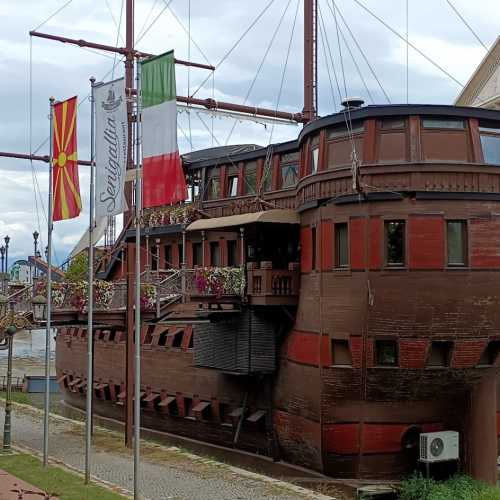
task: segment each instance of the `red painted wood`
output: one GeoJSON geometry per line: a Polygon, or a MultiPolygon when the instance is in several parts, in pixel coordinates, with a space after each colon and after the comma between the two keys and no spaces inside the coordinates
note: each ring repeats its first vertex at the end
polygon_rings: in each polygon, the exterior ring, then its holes
{"type": "Polygon", "coordinates": [[[366,365],[369,369],[370,368],[374,366],[374,343],[373,339],[369,338],[371,339],[366,339],[366,365]]]}
{"type": "Polygon", "coordinates": [[[281,178],[280,169],[280,156],[281,155],[277,154],[273,156],[272,171],[272,190],[276,190],[280,189],[281,178]]]}
{"type": "Polygon", "coordinates": [[[330,344],[330,337],[327,335],[322,335],[321,340],[321,348],[320,355],[321,365],[325,367],[332,365],[332,354],[330,344]]]}
{"type": "Polygon", "coordinates": [[[355,368],[359,368],[362,366],[363,344],[363,340],[361,336],[351,336],[349,340],[349,345],[351,354],[352,366],[355,368]]]}
{"type": "Polygon", "coordinates": [[[363,139],[363,158],[361,159],[362,163],[367,164],[375,163],[376,159],[375,155],[376,137],[376,119],[367,119],[364,123],[364,127],[365,129],[363,139]]]}
{"type": "Polygon", "coordinates": [[[444,221],[443,217],[425,216],[418,217],[414,216],[409,218],[409,264],[410,268],[419,269],[440,269],[444,267],[444,221]]]}
{"type": "Polygon", "coordinates": [[[228,196],[227,191],[227,183],[228,185],[227,176],[227,169],[226,165],[221,165],[220,168],[220,194],[221,198],[225,198],[228,196]]]}
{"type": "Polygon", "coordinates": [[[478,364],[482,353],[486,347],[488,340],[486,339],[477,339],[475,340],[460,340],[455,342],[451,363],[452,368],[471,368],[478,364]]]}
{"type": "Polygon", "coordinates": [[[175,268],[180,268],[181,260],[182,257],[179,254],[179,248],[177,244],[173,244],[172,247],[172,263],[175,268]]]}
{"type": "Polygon", "coordinates": [[[186,242],[186,252],[187,268],[192,270],[193,266],[193,253],[192,242],[188,239],[186,242]]]}
{"type": "Polygon", "coordinates": [[[301,272],[308,273],[312,271],[312,231],[311,227],[302,227],[300,231],[301,258],[301,272]]]}
{"type": "MultiPolygon", "coordinates": [[[[292,331],[289,336],[287,348],[287,357],[289,360],[304,364],[315,366],[319,366],[319,351],[318,346],[319,338],[318,334],[296,331],[292,331]]],[[[326,340],[328,343],[328,338],[324,337],[326,340]]],[[[327,348],[329,351],[329,347],[327,344],[327,348]]]]}
{"type": "Polygon", "coordinates": [[[210,266],[210,248],[209,241],[205,239],[205,240],[203,243],[204,264],[205,266],[206,267],[210,266]]]}
{"type": "Polygon", "coordinates": [[[238,166],[238,196],[242,196],[245,194],[244,183],[244,163],[239,161],[238,166]]]}
{"type": "Polygon", "coordinates": [[[326,271],[330,270],[334,267],[333,258],[333,247],[334,243],[333,238],[333,222],[330,220],[321,221],[320,227],[321,237],[321,245],[317,248],[321,248],[321,270],[326,271]]]}
{"type": "Polygon", "coordinates": [[[496,268],[500,267],[500,217],[493,217],[495,218],[473,219],[470,223],[470,259],[472,267],[491,268],[496,268]]]}
{"type": "Polygon", "coordinates": [[[349,240],[350,252],[350,263],[351,269],[365,269],[365,242],[366,236],[365,231],[366,223],[366,219],[362,218],[351,218],[349,225],[349,234],[350,242],[349,240]]]}
{"type": "Polygon", "coordinates": [[[323,447],[325,452],[347,455],[357,454],[359,451],[359,423],[347,423],[345,424],[340,424],[324,425],[323,430],[323,447]]]}
{"type": "Polygon", "coordinates": [[[420,116],[411,116],[409,119],[410,143],[410,162],[420,162],[422,158],[421,147],[421,137],[420,116]]]}
{"type": "Polygon", "coordinates": [[[472,148],[472,161],[478,163],[484,163],[484,158],[480,139],[479,128],[479,123],[478,119],[474,118],[469,118],[469,127],[470,141],[472,148]]]}
{"type": "Polygon", "coordinates": [[[261,187],[261,182],[263,174],[264,167],[264,163],[265,159],[260,157],[257,161],[256,178],[256,191],[259,192],[259,188],[261,187]]]}
{"type": "Polygon", "coordinates": [[[325,129],[321,129],[319,137],[319,158],[318,171],[326,170],[327,166],[327,134],[325,129]]]}
{"type": "Polygon", "coordinates": [[[412,339],[402,339],[399,343],[399,364],[401,368],[406,368],[410,369],[423,368],[425,367],[426,359],[430,343],[428,340],[412,339]]]}
{"type": "Polygon", "coordinates": [[[384,225],[383,220],[379,217],[370,217],[369,237],[370,269],[380,269],[383,265],[383,251],[384,229],[384,225]]]}

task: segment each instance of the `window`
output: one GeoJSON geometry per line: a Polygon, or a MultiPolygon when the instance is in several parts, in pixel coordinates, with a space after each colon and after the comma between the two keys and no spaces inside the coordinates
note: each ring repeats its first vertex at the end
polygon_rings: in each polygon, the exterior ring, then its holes
{"type": "Polygon", "coordinates": [[[432,342],[427,362],[427,366],[434,367],[444,367],[449,366],[451,358],[453,343],[448,341],[436,341],[432,342]]]}
{"type": "Polygon", "coordinates": [[[165,263],[164,261],[165,269],[169,269],[173,267],[172,260],[172,249],[171,245],[165,245],[164,250],[164,255],[165,263]]]}
{"type": "Polygon", "coordinates": [[[317,146],[311,150],[311,173],[315,173],[318,171],[319,157],[319,147],[317,146]]]}
{"type": "Polygon", "coordinates": [[[406,127],[406,120],[401,118],[391,118],[387,119],[384,119],[380,121],[379,120],[379,125],[380,129],[385,130],[391,130],[402,129],[406,127]]]}
{"type": "Polygon", "coordinates": [[[405,263],[405,221],[397,220],[399,221],[386,221],[385,224],[386,248],[386,264],[389,266],[403,266],[405,263]]]}
{"type": "Polygon", "coordinates": [[[257,185],[257,162],[251,162],[246,165],[244,170],[245,174],[245,194],[255,194],[257,185]]]}
{"type": "Polygon", "coordinates": [[[338,366],[352,366],[352,362],[349,344],[348,340],[342,340],[334,339],[331,341],[332,351],[332,364],[338,366]]]}
{"type": "Polygon", "coordinates": [[[200,242],[196,242],[192,244],[192,256],[193,266],[202,266],[203,264],[203,250],[202,243],[200,242]]]}
{"type": "MultiPolygon", "coordinates": [[[[493,135],[481,133],[480,136],[483,154],[484,162],[488,164],[500,164],[500,135],[493,135]]],[[[496,132],[500,132],[500,130],[495,130],[496,132]]],[[[482,131],[485,129],[479,129],[482,131]]]]}
{"type": "Polygon", "coordinates": [[[228,240],[227,243],[227,264],[229,267],[233,267],[238,265],[237,246],[237,241],[235,240],[228,240]]]}
{"type": "Polygon", "coordinates": [[[210,263],[212,267],[215,267],[220,266],[220,251],[219,242],[210,242],[210,263]]]}
{"type": "Polygon", "coordinates": [[[218,199],[220,196],[220,179],[217,177],[212,177],[209,179],[208,198],[211,200],[218,199]]]}
{"type": "Polygon", "coordinates": [[[447,221],[447,264],[450,266],[465,266],[467,263],[467,223],[463,220],[453,220],[447,221]]]}
{"type": "MultiPolygon", "coordinates": [[[[329,140],[333,139],[344,138],[348,136],[348,130],[345,126],[341,126],[331,129],[328,133],[328,138],[329,140]]],[[[352,134],[359,134],[364,132],[364,126],[362,122],[353,123],[351,128],[352,134]]]]}
{"type": "Polygon", "coordinates": [[[334,227],[335,227],[335,267],[348,267],[348,227],[347,223],[336,223],[334,227]]]}
{"type": "Polygon", "coordinates": [[[497,359],[500,352],[500,340],[494,340],[489,342],[482,354],[478,365],[494,365],[497,359]]]}
{"type": "Polygon", "coordinates": [[[311,231],[312,235],[311,234],[312,244],[312,269],[315,270],[316,268],[316,227],[312,227],[311,231]]]}
{"type": "Polygon", "coordinates": [[[234,176],[230,176],[228,179],[228,197],[234,197],[238,195],[238,177],[239,176],[235,175],[234,176]]]}
{"type": "Polygon", "coordinates": [[[452,129],[461,130],[465,129],[465,120],[456,119],[436,118],[423,118],[422,123],[423,127],[429,129],[452,129]]]}
{"type": "Polygon", "coordinates": [[[281,187],[284,188],[292,187],[296,184],[298,175],[298,164],[291,164],[289,165],[285,165],[281,166],[281,187]]]}
{"type": "Polygon", "coordinates": [[[263,176],[261,181],[263,192],[267,192],[272,190],[272,182],[273,172],[271,160],[268,165],[265,165],[263,171],[262,176],[263,176]]]}
{"type": "Polygon", "coordinates": [[[182,346],[183,339],[184,335],[184,330],[180,330],[176,332],[175,332],[172,343],[172,348],[181,348],[182,346]]]}
{"type": "Polygon", "coordinates": [[[396,340],[376,340],[375,344],[376,358],[376,364],[379,366],[398,366],[398,348],[396,340]]]}

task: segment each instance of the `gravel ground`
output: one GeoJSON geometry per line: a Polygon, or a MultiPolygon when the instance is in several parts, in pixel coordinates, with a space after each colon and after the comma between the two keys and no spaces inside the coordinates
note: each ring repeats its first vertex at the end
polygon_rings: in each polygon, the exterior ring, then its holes
{"type": "MultiPolygon", "coordinates": [[[[290,484],[223,464],[214,460],[200,457],[174,447],[166,447],[151,443],[144,443],[141,448],[142,463],[141,474],[141,489],[145,498],[156,500],[272,500],[325,499],[334,498],[309,491],[290,484]]],[[[120,434],[102,429],[96,429],[94,439],[92,475],[101,480],[131,492],[133,485],[133,466],[131,452],[123,446],[120,434]]],[[[84,427],[79,423],[55,416],[50,419],[50,434],[49,453],[51,458],[80,471],[84,470],[84,427]]],[[[43,431],[42,424],[43,415],[39,410],[25,406],[15,405],[12,419],[13,429],[12,444],[41,452],[43,431]]],[[[2,423],[4,411],[2,404],[0,415],[2,423]]]]}

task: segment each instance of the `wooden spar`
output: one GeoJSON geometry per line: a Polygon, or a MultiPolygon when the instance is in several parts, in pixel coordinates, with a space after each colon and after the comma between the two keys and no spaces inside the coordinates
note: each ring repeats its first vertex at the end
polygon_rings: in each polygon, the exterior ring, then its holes
{"type": "MultiPolygon", "coordinates": [[[[301,113],[293,113],[257,107],[247,106],[225,102],[219,102],[212,99],[199,99],[191,97],[177,96],[177,102],[202,106],[208,109],[231,111],[245,114],[289,120],[301,123],[307,122],[315,116],[315,112],[308,115],[301,113]]],[[[135,51],[133,47],[133,41],[128,38],[129,29],[127,25],[127,32],[126,47],[123,48],[89,42],[84,40],[80,40],[32,31],[29,35],[34,36],[90,48],[122,54],[126,56],[125,65],[125,76],[127,89],[133,89],[133,66],[135,57],[148,57],[153,55],[151,54],[135,51]]],[[[215,70],[213,66],[189,62],[176,59],[175,63],[205,69],[215,70]]],[[[129,140],[129,148],[132,144],[129,140]]]]}
{"type": "MultiPolygon", "coordinates": [[[[32,36],[57,41],[64,43],[68,43],[82,47],[92,48],[98,50],[117,53],[126,56],[131,53],[133,57],[150,57],[155,56],[152,54],[133,50],[127,40],[126,47],[116,47],[108,45],[91,42],[81,39],[74,39],[35,31],[31,31],[28,33],[32,36]]],[[[210,70],[215,70],[214,66],[205,64],[182,60],[176,58],[174,63],[181,65],[210,70]]]]}
{"type": "Polygon", "coordinates": [[[306,122],[317,118],[317,0],[304,0],[304,104],[303,113],[306,122]]]}
{"type": "MultiPolygon", "coordinates": [[[[49,163],[49,155],[39,155],[27,154],[19,153],[5,152],[0,151],[0,157],[31,160],[36,161],[41,161],[49,163]]],[[[77,163],[80,165],[90,166],[91,162],[87,160],[77,160],[77,163]]]]}

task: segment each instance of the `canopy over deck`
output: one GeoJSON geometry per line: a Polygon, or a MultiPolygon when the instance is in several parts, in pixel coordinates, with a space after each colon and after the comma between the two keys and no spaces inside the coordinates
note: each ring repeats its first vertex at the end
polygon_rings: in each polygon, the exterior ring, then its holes
{"type": "Polygon", "coordinates": [[[300,224],[299,214],[292,210],[276,209],[271,210],[223,217],[196,220],[186,228],[187,231],[210,230],[229,228],[239,227],[255,223],[267,223],[290,224],[300,224]]]}

